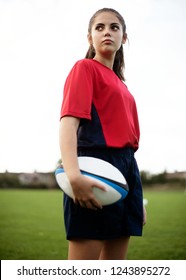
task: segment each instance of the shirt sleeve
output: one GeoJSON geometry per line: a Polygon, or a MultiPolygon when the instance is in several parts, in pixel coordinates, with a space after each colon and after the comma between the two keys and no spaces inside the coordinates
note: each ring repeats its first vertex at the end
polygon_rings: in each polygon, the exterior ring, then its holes
{"type": "Polygon", "coordinates": [[[91,110],[93,94],[92,75],[90,69],[87,64],[85,60],[79,60],[74,66],[70,72],[66,80],[64,87],[63,96],[63,100],[61,110],[61,118],[68,115],[68,116],[72,116],[85,119],[91,119],[91,110]]]}

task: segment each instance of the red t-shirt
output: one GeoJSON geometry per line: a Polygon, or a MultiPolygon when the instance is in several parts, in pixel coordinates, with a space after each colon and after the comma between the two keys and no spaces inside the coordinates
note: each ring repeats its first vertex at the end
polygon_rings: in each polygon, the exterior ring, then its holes
{"type": "Polygon", "coordinates": [[[129,147],[133,147],[136,151],[138,148],[140,134],[139,127],[137,110],[135,100],[128,90],[127,86],[123,83],[113,71],[99,62],[92,59],[83,59],[75,63],[66,80],[64,88],[64,94],[61,112],[61,117],[67,116],[67,115],[80,118],[80,126],[78,132],[78,147],[114,147],[118,148],[129,147]]]}

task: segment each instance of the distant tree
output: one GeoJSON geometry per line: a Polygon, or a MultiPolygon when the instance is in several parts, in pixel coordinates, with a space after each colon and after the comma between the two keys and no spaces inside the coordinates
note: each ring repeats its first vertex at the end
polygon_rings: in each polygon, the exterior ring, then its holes
{"type": "Polygon", "coordinates": [[[0,176],[0,188],[19,188],[20,186],[20,182],[17,175],[11,173],[5,172],[7,173],[1,173],[0,176]]]}

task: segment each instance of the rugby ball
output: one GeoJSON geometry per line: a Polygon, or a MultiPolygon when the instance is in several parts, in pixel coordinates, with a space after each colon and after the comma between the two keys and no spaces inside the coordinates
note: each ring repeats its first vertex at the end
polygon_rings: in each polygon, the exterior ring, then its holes
{"type": "MultiPolygon", "coordinates": [[[[93,192],[97,199],[103,206],[112,204],[124,199],[127,195],[129,190],[128,185],[122,173],[114,166],[108,162],[97,158],[91,157],[82,156],[78,157],[78,161],[80,170],[83,175],[90,177],[97,182],[105,187],[106,191],[104,191],[96,187],[93,187],[93,192]]],[[[64,170],[62,165],[56,169],[55,174],[56,180],[59,186],[65,194],[66,194],[73,199],[73,191],[67,176],[64,170]]]]}

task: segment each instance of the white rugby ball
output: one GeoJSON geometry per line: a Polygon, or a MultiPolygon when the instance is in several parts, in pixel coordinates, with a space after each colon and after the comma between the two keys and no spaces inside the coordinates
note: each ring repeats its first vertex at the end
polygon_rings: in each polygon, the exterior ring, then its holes
{"type": "MultiPolygon", "coordinates": [[[[82,174],[89,177],[98,182],[105,187],[106,191],[103,191],[97,187],[93,187],[93,192],[98,200],[103,206],[112,204],[117,202],[123,199],[127,196],[129,190],[128,185],[122,173],[114,166],[108,162],[97,158],[91,157],[82,156],[78,158],[79,167],[82,174]]],[[[59,166],[55,172],[56,180],[59,186],[63,191],[66,194],[73,199],[73,191],[67,176],[62,166],[59,166]]]]}

